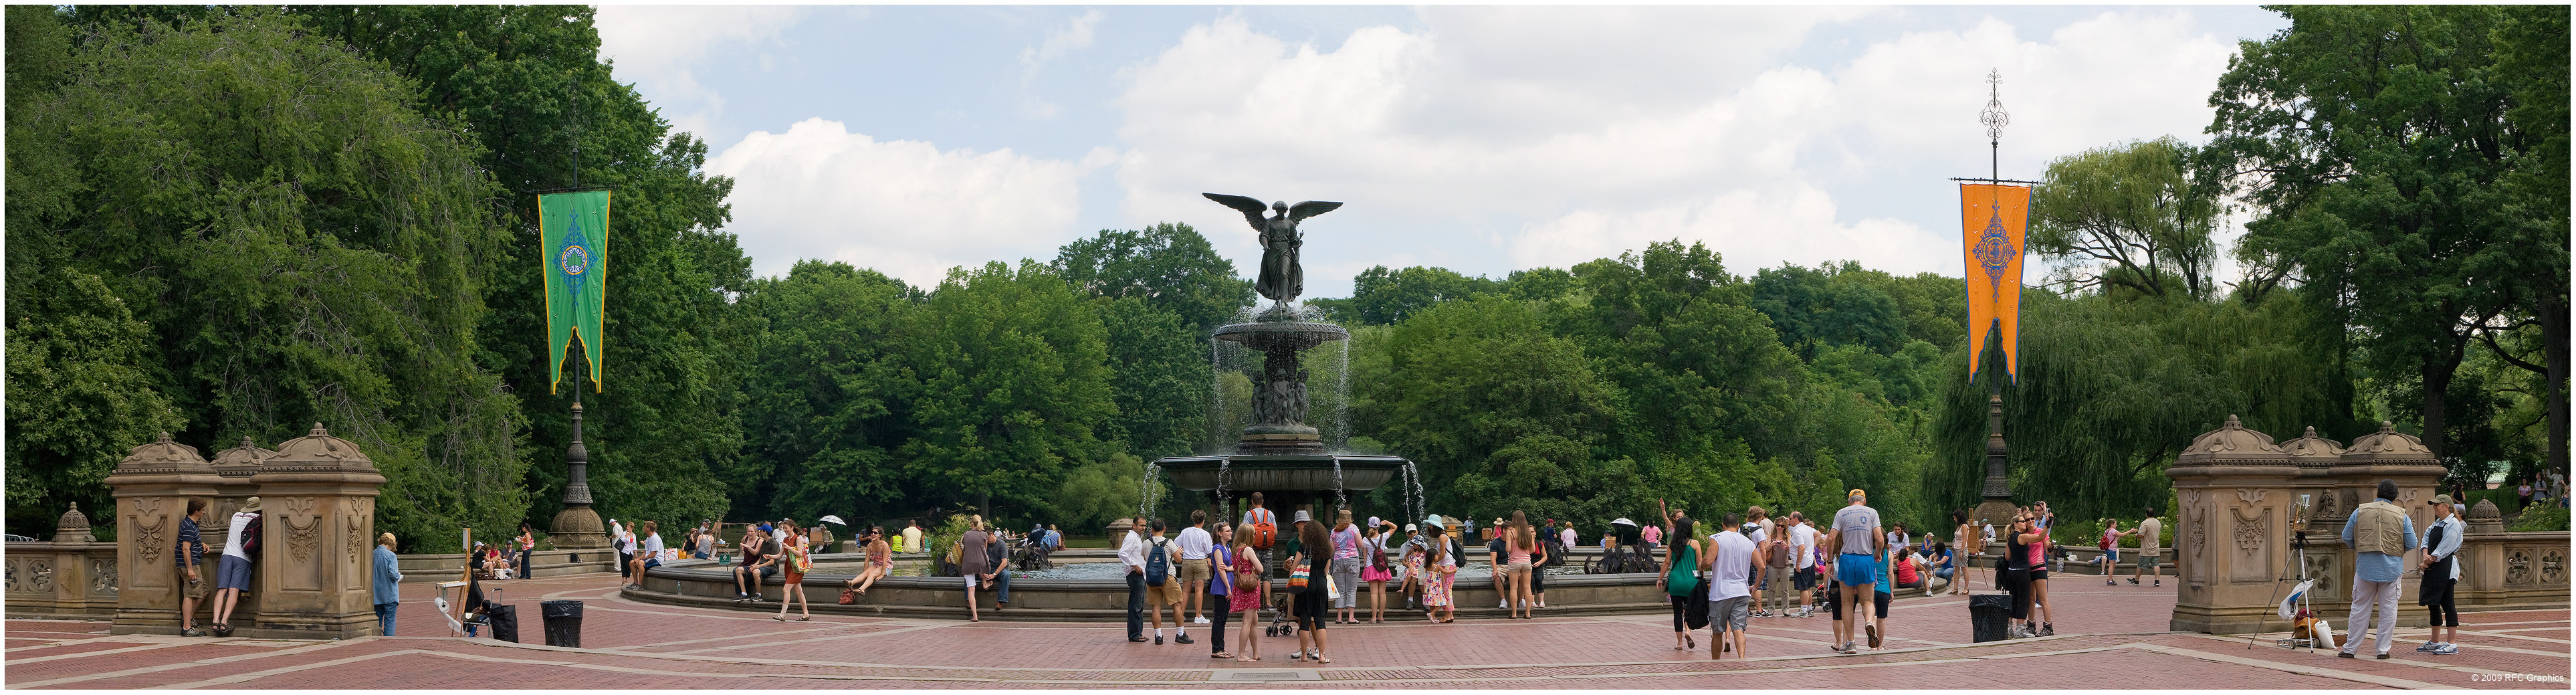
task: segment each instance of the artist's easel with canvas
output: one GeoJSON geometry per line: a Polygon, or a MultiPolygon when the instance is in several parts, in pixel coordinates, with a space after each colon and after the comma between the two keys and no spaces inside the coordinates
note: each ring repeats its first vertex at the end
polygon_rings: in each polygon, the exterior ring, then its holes
{"type": "Polygon", "coordinates": [[[483,619],[481,614],[471,612],[470,598],[477,590],[477,580],[474,575],[472,531],[469,526],[462,531],[461,546],[465,549],[466,558],[460,570],[460,579],[456,581],[442,582],[437,585],[438,593],[432,600],[455,635],[464,636],[468,624],[480,624],[483,619]],[[452,589],[458,590],[455,601],[450,601],[446,592],[452,589]]]}

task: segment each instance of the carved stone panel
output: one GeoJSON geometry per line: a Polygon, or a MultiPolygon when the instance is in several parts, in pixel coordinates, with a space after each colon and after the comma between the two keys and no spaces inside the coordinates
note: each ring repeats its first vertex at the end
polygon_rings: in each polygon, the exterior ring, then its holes
{"type": "Polygon", "coordinates": [[[2539,562],[2540,566],[2540,576],[2543,584],[2562,585],[2566,583],[2568,578],[2565,565],[2565,557],[2563,549],[2552,548],[2544,550],[2539,562]]]}
{"type": "Polygon", "coordinates": [[[2207,584],[2210,573],[2208,566],[2215,558],[2209,553],[2208,532],[2211,519],[2207,507],[2195,507],[2189,511],[2191,518],[2191,530],[2188,536],[2189,555],[2193,560],[2186,580],[2194,584],[2207,584]]]}
{"type": "Polygon", "coordinates": [[[2533,583],[2534,571],[2532,554],[2530,548],[2516,548],[2509,551],[2506,560],[2505,584],[2510,585],[2529,585],[2533,583]]]}
{"type": "Polygon", "coordinates": [[[2277,539],[2272,537],[2273,510],[2268,506],[2255,510],[2230,507],[2232,547],[2229,580],[2240,583],[2269,581],[2275,578],[2275,564],[2271,553],[2277,539]]]}
{"type": "Polygon", "coordinates": [[[112,597],[118,594],[118,585],[117,562],[111,559],[98,558],[91,560],[92,592],[112,597]]]}
{"type": "Polygon", "coordinates": [[[279,588],[289,591],[319,591],[323,589],[321,566],[314,562],[324,518],[317,510],[320,501],[312,497],[288,497],[279,501],[272,517],[273,528],[283,530],[283,565],[270,570],[277,572],[280,581],[279,588]]]}
{"type": "Polygon", "coordinates": [[[2333,553],[2319,553],[2311,552],[2307,557],[2307,577],[2315,582],[2312,591],[2311,597],[2344,596],[2341,588],[2343,583],[2342,574],[2336,571],[2335,561],[2336,557],[2333,553]]]}

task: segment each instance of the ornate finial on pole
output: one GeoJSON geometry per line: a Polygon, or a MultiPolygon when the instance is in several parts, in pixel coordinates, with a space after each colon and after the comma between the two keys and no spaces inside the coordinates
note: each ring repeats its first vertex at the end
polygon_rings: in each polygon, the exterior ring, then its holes
{"type": "Polygon", "coordinates": [[[1980,115],[1980,121],[1985,127],[1990,140],[1990,164],[1992,171],[1990,178],[1999,179],[1999,137],[2002,129],[2010,123],[2009,114],[2000,102],[1999,95],[1999,87],[2001,80],[1999,69],[1991,69],[1987,80],[1990,85],[1990,100],[1980,115]]]}

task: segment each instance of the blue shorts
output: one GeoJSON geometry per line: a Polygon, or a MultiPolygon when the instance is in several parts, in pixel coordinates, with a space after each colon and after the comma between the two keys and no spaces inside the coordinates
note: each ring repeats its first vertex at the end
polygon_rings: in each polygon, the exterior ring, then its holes
{"type": "Polygon", "coordinates": [[[1846,554],[1841,555],[1835,564],[1835,580],[1846,586],[1857,586],[1877,583],[1876,571],[1877,565],[1872,554],[1846,554]]]}
{"type": "Polygon", "coordinates": [[[237,589],[246,590],[251,588],[251,562],[242,558],[224,554],[220,559],[216,575],[215,588],[220,589],[237,589]]]}

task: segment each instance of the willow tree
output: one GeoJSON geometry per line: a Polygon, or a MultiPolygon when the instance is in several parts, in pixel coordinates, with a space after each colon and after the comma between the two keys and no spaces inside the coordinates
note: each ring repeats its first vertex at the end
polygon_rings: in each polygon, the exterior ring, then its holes
{"type": "MultiPolygon", "coordinates": [[[[91,421],[92,441],[133,440],[137,424],[173,425],[179,440],[203,448],[229,447],[245,438],[268,444],[301,434],[316,421],[361,444],[388,477],[379,521],[400,534],[445,534],[457,526],[515,523],[527,507],[518,409],[497,375],[475,363],[493,255],[508,239],[486,202],[499,192],[475,162],[480,150],[453,121],[421,112],[411,83],[343,47],[300,32],[294,21],[254,7],[183,23],[98,21],[80,24],[52,88],[9,95],[11,343],[85,333],[111,338],[95,354],[121,354],[144,375],[96,373],[139,400],[126,418],[91,421]],[[167,399],[177,417],[150,416],[153,398],[167,399]],[[129,344],[136,323],[149,328],[142,345],[129,344]],[[44,290],[21,293],[22,279],[44,290]]],[[[9,401],[10,424],[49,423],[53,441],[73,441],[59,410],[79,402],[22,396],[9,401]]],[[[22,466],[51,466],[55,454],[21,450],[14,434],[10,462],[13,499],[22,466]]],[[[44,382],[23,380],[14,355],[9,384],[25,395],[44,382]]],[[[59,21],[11,12],[14,59],[20,21],[59,21]]],[[[46,350],[47,359],[80,354],[46,350]]]]}

